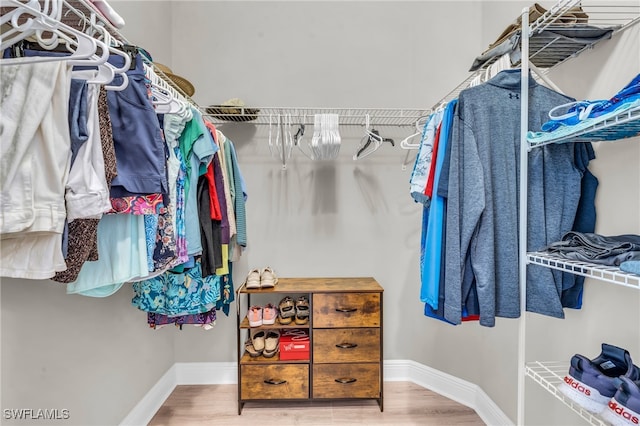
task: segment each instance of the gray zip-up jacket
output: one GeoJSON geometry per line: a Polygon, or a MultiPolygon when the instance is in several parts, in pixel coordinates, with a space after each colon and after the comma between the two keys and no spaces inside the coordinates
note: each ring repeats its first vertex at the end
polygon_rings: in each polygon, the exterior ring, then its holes
{"type": "MultiPolygon", "coordinates": [[[[464,90],[460,94],[452,131],[446,224],[445,319],[455,324],[461,323],[461,309],[472,285],[476,285],[480,314],[480,325],[495,326],[495,316],[515,318],[520,316],[519,294],[518,249],[520,122],[520,70],[508,70],[501,72],[487,83],[464,90]],[[464,278],[464,267],[467,256],[472,269],[471,280],[464,278]]],[[[529,153],[528,220],[528,250],[538,250],[559,238],[572,227],[580,195],[581,172],[574,166],[574,143],[547,145],[529,153]]],[[[561,301],[562,282],[550,269],[530,265],[528,269],[527,290],[527,310],[561,318],[564,316],[561,301]]],[[[547,113],[553,107],[574,100],[537,83],[530,77],[529,97],[529,130],[537,131],[548,118],[547,113]]]]}

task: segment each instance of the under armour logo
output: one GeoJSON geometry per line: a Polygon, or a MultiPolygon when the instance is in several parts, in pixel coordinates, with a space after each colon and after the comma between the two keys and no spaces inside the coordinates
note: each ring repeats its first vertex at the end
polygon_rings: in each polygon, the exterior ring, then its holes
{"type": "Polygon", "coordinates": [[[509,98],[512,99],[519,99],[519,94],[517,93],[509,93],[509,98]]]}

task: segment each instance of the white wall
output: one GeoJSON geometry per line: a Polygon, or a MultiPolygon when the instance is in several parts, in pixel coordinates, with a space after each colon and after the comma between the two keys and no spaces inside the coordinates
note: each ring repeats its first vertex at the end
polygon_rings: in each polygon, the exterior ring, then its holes
{"type": "MultiPolygon", "coordinates": [[[[68,425],[99,426],[118,424],[174,363],[173,342],[173,329],[153,331],[148,328],[145,314],[131,306],[131,286],[127,285],[113,296],[104,299],[66,295],[66,285],[50,281],[36,281],[2,278],[0,286],[1,409],[68,409],[69,419],[60,422],[68,425]]],[[[155,35],[148,38],[150,44],[166,48],[157,55],[164,61],[170,62],[169,2],[115,2],[114,6],[131,24],[123,33],[133,42],[143,34],[151,32],[155,35]],[[145,17],[144,22],[136,22],[134,16],[145,17]]],[[[0,415],[0,423],[9,425],[46,424],[43,420],[11,420],[6,418],[4,411],[0,415]]]]}
{"type": "MultiPolygon", "coordinates": [[[[65,424],[80,426],[118,424],[158,380],[174,363],[171,330],[151,331],[146,324],[146,315],[131,306],[131,292],[124,289],[109,298],[102,299],[65,295],[65,285],[48,281],[34,281],[2,278],[2,364],[1,369],[2,409],[31,408],[69,410],[69,419],[65,424]]],[[[8,420],[3,412],[3,424],[33,424],[29,421],[8,420]]],[[[42,424],[42,420],[33,420],[34,424],[42,424]]]]}
{"type": "MultiPolygon", "coordinates": [[[[402,107],[430,107],[467,76],[472,60],[529,3],[525,2],[269,2],[191,1],[162,2],[114,2],[127,21],[132,40],[196,85],[195,100],[203,106],[240,96],[249,106],[402,107]],[[171,22],[169,31],[140,10],[155,11],[163,23],[171,22]]],[[[266,128],[249,125],[225,125],[220,128],[235,144],[249,193],[248,208],[249,247],[235,267],[234,280],[239,283],[250,268],[272,265],[281,276],[374,276],[384,288],[384,359],[410,359],[480,385],[508,416],[516,420],[517,346],[518,320],[499,319],[493,329],[469,323],[455,327],[424,317],[419,299],[418,254],[422,211],[408,196],[410,169],[402,170],[405,151],[387,146],[358,163],[351,159],[360,138],[360,129],[344,128],[341,156],[335,162],[313,163],[295,152],[286,171],[269,154],[266,128]]],[[[234,305],[229,319],[220,312],[215,330],[142,330],[144,320],[130,304],[130,286],[106,300],[81,300],[48,283],[2,280],[2,406],[68,403],[82,413],[81,424],[99,424],[92,416],[103,416],[103,423],[117,423],[173,362],[236,361],[234,305]],[[97,364],[111,374],[107,382],[126,390],[120,394],[92,388],[95,359],[70,364],[67,360],[84,346],[101,348],[97,364]],[[55,302],[55,320],[63,323],[88,322],[95,333],[82,335],[72,326],[38,328],[22,314],[46,309],[55,302]],[[137,355],[139,348],[163,355],[147,368],[137,355]],[[60,352],[41,354],[31,341],[45,341],[47,347],[61,347],[60,352]],[[42,381],[31,372],[32,364],[56,376],[42,381]],[[119,312],[124,324],[117,329],[108,320],[111,312],[119,312]],[[26,390],[7,400],[8,386],[26,390]],[[120,329],[132,331],[128,338],[111,334],[120,329]],[[77,314],[96,308],[99,318],[77,314]],[[86,395],[79,391],[88,387],[96,393],[86,395]],[[120,353],[110,346],[130,348],[120,353]],[[126,378],[116,374],[124,369],[126,378]]],[[[603,340],[626,347],[640,360],[639,292],[588,281],[582,311],[568,311],[565,321],[528,315],[527,359],[566,360],[576,351],[595,357],[603,340]]],[[[598,231],[604,233],[640,233],[638,210],[640,148],[636,140],[599,146],[593,168],[601,183],[598,196],[598,231]]],[[[638,32],[587,53],[554,73],[553,80],[569,94],[578,98],[605,97],[614,93],[640,70],[638,54],[638,32]],[[615,54],[606,48],[616,44],[615,54]]],[[[581,424],[581,420],[527,380],[527,424],[581,424]]],[[[400,139],[411,130],[381,129],[384,135],[400,139]]]]}

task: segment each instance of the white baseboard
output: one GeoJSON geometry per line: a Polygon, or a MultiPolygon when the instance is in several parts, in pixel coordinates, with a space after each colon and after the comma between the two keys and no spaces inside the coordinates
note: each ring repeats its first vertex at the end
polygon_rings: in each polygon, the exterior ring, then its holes
{"type": "Polygon", "coordinates": [[[134,426],[147,425],[155,414],[166,400],[177,385],[176,374],[176,366],[174,363],[167,371],[149,391],[135,407],[129,413],[120,424],[120,426],[134,426]]]}
{"type": "Polygon", "coordinates": [[[484,422],[488,425],[515,425],[508,417],[480,387],[472,383],[432,368],[410,360],[390,360],[384,362],[384,381],[410,381],[466,406],[474,409],[484,422]]]}
{"type": "Polygon", "coordinates": [[[234,362],[217,362],[213,363],[203,362],[198,363],[175,363],[176,370],[177,384],[180,385],[220,384],[237,384],[237,364],[234,362]]]}
{"type": "MultiPolygon", "coordinates": [[[[479,386],[429,367],[410,360],[389,360],[384,362],[384,381],[410,381],[464,405],[474,409],[484,422],[488,425],[510,425],[514,424],[479,386]]],[[[176,385],[213,384],[237,384],[237,366],[235,362],[220,362],[204,363],[175,363],[152,388],[121,423],[122,426],[147,424],[173,390],[176,385]]]]}

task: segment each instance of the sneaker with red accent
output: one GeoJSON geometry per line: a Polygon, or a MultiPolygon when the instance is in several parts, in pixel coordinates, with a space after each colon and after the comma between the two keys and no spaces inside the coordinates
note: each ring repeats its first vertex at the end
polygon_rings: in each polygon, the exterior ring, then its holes
{"type": "Polygon", "coordinates": [[[252,327],[257,327],[263,325],[263,308],[259,306],[250,306],[247,316],[249,321],[249,325],[252,327]]]}
{"type": "Polygon", "coordinates": [[[625,377],[631,380],[640,380],[640,369],[632,363],[630,353],[626,350],[603,342],[601,355],[591,360],[579,354],[573,355],[569,371],[558,388],[563,394],[577,403],[588,411],[594,413],[600,413],[607,405],[616,392],[620,383],[620,376],[625,377]]]}
{"type": "Polygon", "coordinates": [[[640,381],[632,381],[624,376],[620,378],[620,385],[616,393],[605,408],[600,414],[603,419],[614,426],[634,426],[640,424],[640,381]]]}
{"type": "Polygon", "coordinates": [[[278,316],[278,311],[276,307],[271,303],[269,303],[264,306],[263,311],[263,324],[266,325],[271,325],[275,324],[276,319],[278,316]]]}

